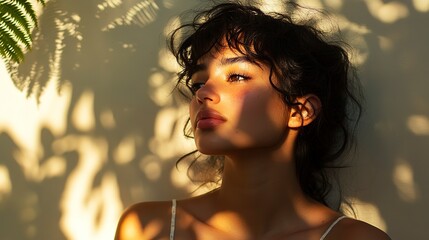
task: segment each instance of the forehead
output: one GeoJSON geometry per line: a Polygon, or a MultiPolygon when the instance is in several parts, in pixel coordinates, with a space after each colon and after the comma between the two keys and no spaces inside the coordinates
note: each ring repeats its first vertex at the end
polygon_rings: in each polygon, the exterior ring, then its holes
{"type": "Polygon", "coordinates": [[[246,55],[235,49],[228,47],[223,46],[221,47],[213,47],[209,52],[198,59],[197,63],[200,64],[205,64],[212,61],[217,60],[221,62],[225,59],[233,58],[238,57],[245,57],[246,55]]]}
{"type": "Polygon", "coordinates": [[[192,46],[192,50],[194,53],[194,57],[198,58],[198,61],[213,58],[218,58],[221,56],[243,56],[245,55],[250,56],[251,51],[255,55],[253,44],[243,45],[243,36],[237,37],[239,38],[234,38],[230,36],[225,35],[219,39],[211,44],[205,45],[207,44],[196,44],[192,46]]]}

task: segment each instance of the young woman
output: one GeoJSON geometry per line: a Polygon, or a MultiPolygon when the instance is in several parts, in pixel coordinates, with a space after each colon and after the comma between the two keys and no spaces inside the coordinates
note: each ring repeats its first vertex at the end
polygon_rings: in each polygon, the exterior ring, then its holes
{"type": "Polygon", "coordinates": [[[198,14],[192,23],[184,25],[174,32],[171,39],[171,48],[183,70],[179,75],[178,88],[183,95],[189,93],[190,128],[198,150],[184,157],[195,157],[191,172],[209,177],[208,181],[218,181],[220,186],[215,190],[197,197],[171,202],[151,202],[139,203],[129,208],[120,219],[115,239],[194,239],[207,240],[232,239],[236,240],[259,239],[316,240],[384,240],[389,238],[384,232],[364,222],[343,216],[327,199],[333,184],[329,172],[338,165],[339,157],[348,148],[351,133],[349,120],[360,118],[360,103],[353,93],[354,87],[352,70],[346,51],[337,43],[329,42],[322,33],[309,23],[296,23],[289,15],[275,14],[266,14],[257,8],[236,3],[224,3],[198,14]],[[181,34],[189,34],[177,45],[177,36],[181,34]]]}

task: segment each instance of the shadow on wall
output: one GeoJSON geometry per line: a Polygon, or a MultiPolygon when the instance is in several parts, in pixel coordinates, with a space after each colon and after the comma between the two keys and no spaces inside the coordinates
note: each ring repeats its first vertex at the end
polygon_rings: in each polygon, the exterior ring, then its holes
{"type": "Polygon", "coordinates": [[[352,21],[367,26],[372,31],[364,37],[368,47],[368,58],[360,70],[360,78],[364,85],[366,100],[366,111],[359,131],[359,144],[360,154],[358,158],[355,183],[357,182],[356,194],[365,202],[374,203],[383,217],[388,231],[394,239],[419,239],[424,238],[423,231],[425,227],[424,213],[428,210],[427,206],[429,189],[425,183],[429,180],[424,172],[428,168],[429,124],[429,85],[427,78],[429,62],[426,57],[429,53],[429,49],[424,46],[429,40],[429,32],[424,29],[424,23],[429,21],[429,1],[416,1],[404,3],[390,1],[376,9],[370,5],[380,1],[369,1],[364,2],[350,1],[344,7],[343,13],[352,21]],[[391,16],[381,14],[385,9],[391,16]]]}
{"type": "MultiPolygon", "coordinates": [[[[188,196],[193,187],[186,179],[185,172],[176,172],[175,161],[179,155],[192,149],[192,144],[183,140],[181,131],[186,117],[186,107],[170,93],[177,68],[165,48],[166,34],[179,20],[178,14],[201,4],[194,0],[174,1],[135,0],[121,1],[68,1],[59,0],[49,2],[41,18],[40,33],[33,50],[19,70],[20,79],[15,82],[25,92],[20,92],[6,81],[1,81],[0,128],[0,239],[111,239],[119,216],[124,207],[139,201],[164,200],[188,196]],[[33,97],[26,99],[25,94],[29,89],[33,97]]],[[[423,239],[427,192],[424,170],[428,168],[429,124],[428,65],[426,44],[429,40],[424,25],[429,19],[428,10],[415,4],[389,3],[378,1],[313,1],[337,14],[345,35],[358,50],[355,61],[360,65],[360,73],[367,101],[367,110],[359,130],[359,156],[346,180],[354,187],[351,193],[356,195],[358,215],[385,227],[394,239],[423,239]]]]}
{"type": "MultiPolygon", "coordinates": [[[[0,189],[0,239],[112,239],[119,215],[125,206],[135,202],[184,196],[188,194],[186,182],[177,180],[179,176],[172,174],[177,156],[191,147],[184,143],[175,143],[183,121],[178,103],[165,92],[171,90],[170,81],[174,76],[168,63],[160,63],[165,43],[164,28],[169,25],[170,18],[180,11],[187,9],[191,5],[183,2],[178,6],[172,2],[138,1],[115,2],[109,1],[50,1],[40,19],[40,32],[33,49],[19,69],[19,79],[14,78],[16,85],[34,96],[40,103],[32,98],[25,100],[24,94],[16,93],[8,94],[12,99],[3,98],[2,109],[12,110],[6,101],[23,98],[22,104],[15,104],[16,111],[3,111],[0,124],[1,147],[0,180],[8,185],[0,189]],[[57,86],[61,94],[55,94],[57,86]],[[5,112],[11,113],[8,117],[5,112]]],[[[11,91],[17,91],[6,83],[2,83],[11,91]]]]}

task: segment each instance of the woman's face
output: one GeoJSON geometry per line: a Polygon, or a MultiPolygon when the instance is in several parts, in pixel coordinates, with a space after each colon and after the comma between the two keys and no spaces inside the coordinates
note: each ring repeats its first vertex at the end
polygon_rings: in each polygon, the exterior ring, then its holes
{"type": "Polygon", "coordinates": [[[227,155],[237,153],[244,150],[263,150],[283,143],[288,127],[288,110],[278,94],[271,85],[269,80],[270,70],[265,64],[257,64],[248,60],[245,56],[226,47],[222,51],[209,53],[200,60],[198,70],[192,77],[192,87],[195,92],[190,104],[190,117],[197,148],[200,152],[210,155],[227,155]]]}

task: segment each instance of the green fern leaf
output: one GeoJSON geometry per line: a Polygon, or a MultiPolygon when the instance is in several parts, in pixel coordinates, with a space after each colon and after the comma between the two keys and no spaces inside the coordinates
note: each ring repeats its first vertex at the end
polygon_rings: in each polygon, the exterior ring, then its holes
{"type": "MultiPolygon", "coordinates": [[[[14,24],[14,23],[11,18],[7,17],[6,17],[1,20],[5,24],[5,28],[4,31],[9,31],[10,35],[11,33],[14,39],[15,38],[18,43],[20,43],[24,44],[27,49],[30,49],[31,47],[32,40],[30,35],[20,27],[14,24]]],[[[4,25],[0,23],[1,26],[0,27],[4,25]]]]}
{"type": "MultiPolygon", "coordinates": [[[[18,63],[22,61],[24,57],[24,52],[31,49],[32,40],[31,35],[32,29],[38,26],[37,19],[32,3],[28,0],[1,0],[0,5],[0,57],[6,59],[6,61],[11,60],[18,63]]],[[[44,5],[46,0],[36,0],[44,5]]]]}
{"type": "Polygon", "coordinates": [[[14,24],[18,25],[25,29],[25,31],[29,33],[31,31],[31,27],[33,24],[26,16],[26,12],[23,11],[18,5],[10,3],[11,2],[3,2],[5,3],[0,3],[0,15],[1,19],[8,16],[13,19],[14,24]]]}
{"type": "Polygon", "coordinates": [[[19,46],[19,45],[16,40],[17,39],[12,38],[10,32],[6,30],[6,31],[2,28],[0,28],[0,49],[1,49],[0,53],[4,58],[9,59],[16,62],[21,62],[23,59],[24,55],[23,51],[19,46]]]}
{"type": "Polygon", "coordinates": [[[33,7],[30,1],[28,0],[12,0],[12,3],[13,1],[15,5],[22,7],[25,11],[26,16],[30,17],[32,25],[33,23],[35,28],[36,27],[38,26],[37,18],[33,7]]]}

